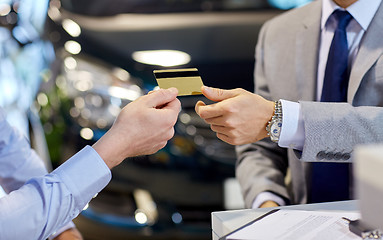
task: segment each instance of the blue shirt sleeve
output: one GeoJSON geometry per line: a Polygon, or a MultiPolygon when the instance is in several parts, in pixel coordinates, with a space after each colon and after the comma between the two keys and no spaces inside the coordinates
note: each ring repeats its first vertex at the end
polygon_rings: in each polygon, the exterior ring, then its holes
{"type": "Polygon", "coordinates": [[[9,125],[3,113],[0,108],[0,184],[7,193],[20,188],[28,180],[33,177],[38,176],[45,175],[47,172],[43,162],[31,148],[27,138],[14,128],[9,125]]]}
{"type": "Polygon", "coordinates": [[[86,204],[91,200],[94,195],[100,191],[107,185],[111,178],[111,172],[102,159],[92,147],[88,146],[72,157],[51,173],[47,175],[43,166],[41,169],[42,162],[30,148],[29,144],[26,139],[15,132],[7,123],[3,115],[0,110],[0,183],[9,194],[0,199],[0,239],[45,239],[61,227],[68,223],[79,214],[86,204]],[[23,172],[28,172],[31,168],[36,173],[35,177],[31,179],[24,185],[20,187],[20,185],[24,179],[17,180],[17,176],[23,172]]]}

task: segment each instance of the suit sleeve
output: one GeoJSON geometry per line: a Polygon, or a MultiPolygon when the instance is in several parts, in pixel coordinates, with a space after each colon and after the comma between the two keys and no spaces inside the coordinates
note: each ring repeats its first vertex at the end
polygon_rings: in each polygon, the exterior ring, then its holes
{"type": "MultiPolygon", "coordinates": [[[[245,201],[246,207],[251,208],[254,200],[259,193],[267,191],[276,194],[281,197],[287,202],[289,198],[287,190],[284,181],[288,167],[287,150],[280,148],[277,144],[272,142],[268,138],[255,143],[249,144],[236,147],[237,157],[236,176],[239,181],[245,201]]],[[[254,74],[255,78],[255,93],[259,94],[267,99],[271,99],[269,88],[267,82],[267,77],[264,70],[264,47],[263,47],[265,39],[267,23],[262,26],[256,48],[255,66],[255,70],[254,74]]]]}
{"type": "Polygon", "coordinates": [[[383,129],[382,125],[383,119],[383,108],[366,106],[354,107],[347,103],[331,103],[309,102],[300,102],[305,127],[305,141],[301,159],[303,161],[338,161],[351,162],[355,145],[362,144],[381,143],[383,140],[383,129]]]}
{"type": "Polygon", "coordinates": [[[255,143],[238,146],[236,148],[237,155],[238,157],[236,169],[236,176],[240,183],[245,202],[246,208],[251,208],[254,200],[259,193],[266,192],[271,192],[283,198],[285,202],[289,202],[289,197],[285,183],[285,179],[288,163],[286,156],[287,150],[279,147],[274,143],[266,139],[255,143]]]}

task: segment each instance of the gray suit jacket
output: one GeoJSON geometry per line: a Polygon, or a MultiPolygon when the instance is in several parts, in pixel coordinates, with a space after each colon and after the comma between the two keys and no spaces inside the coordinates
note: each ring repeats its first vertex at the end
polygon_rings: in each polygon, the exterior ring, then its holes
{"type": "Polygon", "coordinates": [[[327,103],[313,102],[315,98],[320,34],[321,0],[317,0],[303,7],[289,11],[265,23],[260,33],[256,50],[255,83],[255,92],[271,100],[283,99],[300,102],[302,112],[305,123],[305,140],[303,152],[299,152],[288,149],[283,149],[266,139],[256,143],[244,145],[237,147],[238,160],[236,174],[240,182],[247,207],[251,207],[252,202],[260,192],[267,191],[273,192],[289,200],[293,204],[307,203],[307,196],[310,191],[309,181],[311,169],[310,161],[320,161],[320,154],[324,152],[349,154],[351,158],[347,160],[341,158],[341,161],[352,161],[352,151],[356,144],[383,142],[383,81],[383,5],[380,6],[361,42],[359,51],[351,71],[348,93],[348,103],[327,103]],[[291,182],[285,184],[285,178],[288,168],[291,172],[291,182]]]}

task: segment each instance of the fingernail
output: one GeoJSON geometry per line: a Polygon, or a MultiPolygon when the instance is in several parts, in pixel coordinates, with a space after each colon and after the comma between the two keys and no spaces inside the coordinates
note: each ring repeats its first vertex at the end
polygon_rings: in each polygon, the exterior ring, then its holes
{"type": "Polygon", "coordinates": [[[173,87],[168,89],[170,91],[171,91],[172,94],[178,94],[178,89],[173,87]]]}
{"type": "Polygon", "coordinates": [[[203,86],[205,92],[211,93],[212,92],[212,88],[207,86],[203,86]]]}

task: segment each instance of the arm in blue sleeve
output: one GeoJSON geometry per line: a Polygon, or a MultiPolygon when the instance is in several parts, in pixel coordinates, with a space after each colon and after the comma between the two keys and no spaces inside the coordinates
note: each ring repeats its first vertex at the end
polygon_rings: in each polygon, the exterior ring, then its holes
{"type": "Polygon", "coordinates": [[[46,175],[41,175],[46,173],[42,163],[35,153],[31,150],[28,142],[14,131],[6,122],[0,111],[0,182],[10,194],[0,199],[0,239],[45,239],[61,227],[70,222],[73,218],[77,216],[86,204],[90,201],[93,196],[104,188],[110,180],[111,174],[109,169],[94,149],[88,146],[82,150],[51,173],[46,175]],[[18,179],[18,175],[29,169],[35,169],[36,177],[33,178],[20,188],[20,183],[25,179],[18,179]]]}
{"type": "Polygon", "coordinates": [[[38,156],[30,147],[30,145],[26,138],[18,131],[9,125],[5,118],[5,117],[0,108],[0,184],[7,193],[20,188],[28,180],[33,177],[39,176],[47,174],[47,170],[44,166],[43,162],[38,156]]]}
{"type": "Polygon", "coordinates": [[[93,196],[104,188],[111,179],[111,174],[109,169],[93,148],[87,146],[82,150],[51,173],[44,176],[34,178],[29,181],[21,188],[0,199],[0,239],[45,239],[52,234],[56,230],[66,224],[78,215],[87,203],[91,200],[93,196]]]}
{"type": "MultiPolygon", "coordinates": [[[[0,133],[2,133],[0,136],[0,185],[4,188],[7,193],[18,189],[26,183],[31,178],[47,174],[47,171],[42,161],[35,151],[29,147],[30,145],[26,137],[9,125],[1,109],[0,110],[0,133]]],[[[72,221],[56,231],[56,235],[50,237],[53,238],[58,235],[64,230],[75,227],[72,221]]]]}

